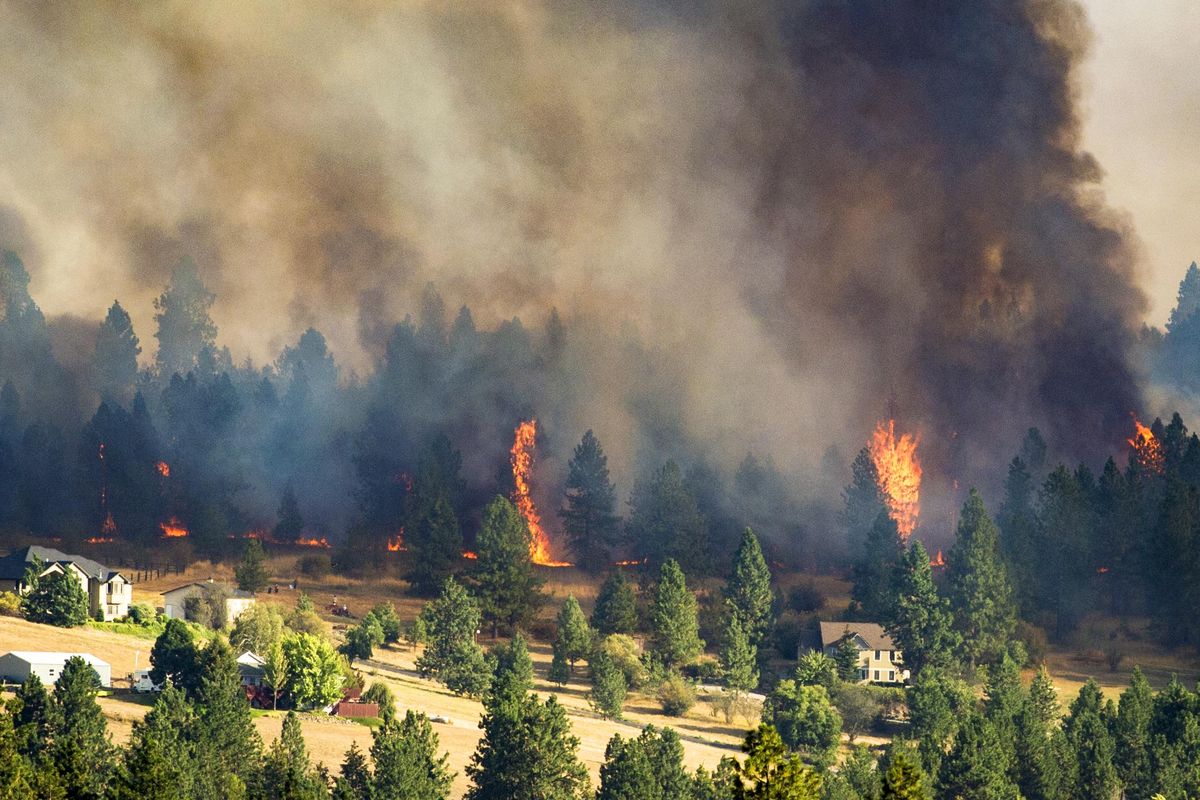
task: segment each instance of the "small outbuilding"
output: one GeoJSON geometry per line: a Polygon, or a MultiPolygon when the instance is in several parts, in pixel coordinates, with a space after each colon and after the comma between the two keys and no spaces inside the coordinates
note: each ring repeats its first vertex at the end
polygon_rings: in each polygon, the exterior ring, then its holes
{"type": "Polygon", "coordinates": [[[24,682],[31,674],[37,675],[44,685],[50,686],[55,683],[61,674],[67,660],[77,656],[89,663],[98,674],[101,686],[106,688],[111,687],[111,666],[106,662],[90,654],[83,653],[26,651],[12,651],[0,657],[0,677],[9,682],[18,683],[24,682]]]}

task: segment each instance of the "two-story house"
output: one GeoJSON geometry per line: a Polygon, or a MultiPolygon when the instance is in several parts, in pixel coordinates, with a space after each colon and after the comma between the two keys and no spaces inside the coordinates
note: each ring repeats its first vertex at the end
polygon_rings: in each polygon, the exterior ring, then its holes
{"type": "Polygon", "coordinates": [[[842,640],[848,635],[859,653],[859,682],[883,684],[906,683],[911,673],[903,667],[902,654],[880,625],[874,623],[854,622],[831,622],[823,621],[819,623],[820,633],[820,646],[823,652],[832,657],[837,651],[842,640]]]}
{"type": "Polygon", "coordinates": [[[111,620],[126,616],[132,599],[132,586],[129,580],[120,573],[85,557],[61,552],[50,547],[29,546],[15,551],[0,559],[0,591],[12,591],[23,595],[28,589],[24,581],[25,573],[35,560],[40,560],[43,566],[42,575],[58,572],[71,573],[80,583],[89,602],[89,612],[93,617],[102,612],[105,620],[111,620]]]}

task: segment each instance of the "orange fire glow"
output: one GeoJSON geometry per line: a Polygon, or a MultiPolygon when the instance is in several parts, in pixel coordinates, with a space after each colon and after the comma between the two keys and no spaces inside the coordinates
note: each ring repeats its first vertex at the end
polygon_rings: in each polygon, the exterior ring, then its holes
{"type": "Polygon", "coordinates": [[[644,565],[648,563],[648,559],[644,559],[640,560],[623,560],[614,562],[613,566],[623,567],[644,565]]]}
{"type": "Polygon", "coordinates": [[[548,538],[531,495],[530,484],[534,450],[536,445],[537,425],[536,418],[520,423],[514,432],[515,436],[510,454],[514,484],[514,502],[520,512],[526,519],[531,535],[530,555],[533,562],[540,565],[558,567],[572,566],[569,562],[556,561],[551,558],[548,538]]]}
{"type": "Polygon", "coordinates": [[[95,537],[90,537],[84,540],[86,544],[99,544],[110,543],[115,540],[111,537],[105,537],[97,536],[95,537]]]}
{"type": "Polygon", "coordinates": [[[936,554],[936,557],[930,561],[930,566],[935,568],[940,567],[945,567],[947,563],[944,557],[943,552],[939,549],[936,554]]]}
{"type": "Polygon", "coordinates": [[[476,553],[472,551],[464,551],[462,554],[462,558],[470,560],[477,560],[478,557],[476,553]]]}
{"type": "Polygon", "coordinates": [[[163,538],[179,538],[186,537],[190,534],[188,530],[177,518],[173,517],[166,522],[159,524],[162,531],[163,538]]]}
{"type": "Polygon", "coordinates": [[[393,537],[388,537],[386,547],[389,552],[402,552],[407,550],[403,543],[403,529],[393,537]]]}
{"type": "Polygon", "coordinates": [[[918,437],[910,434],[904,434],[897,438],[895,432],[895,419],[890,419],[885,423],[879,422],[868,444],[868,450],[878,475],[879,487],[883,493],[889,516],[896,524],[901,539],[907,541],[915,529],[920,511],[919,496],[922,471],[916,452],[919,441],[918,437]]]}
{"type": "Polygon", "coordinates": [[[117,531],[117,526],[111,512],[107,512],[105,520],[100,531],[107,536],[110,536],[117,531]]]}
{"type": "Polygon", "coordinates": [[[327,539],[327,538],[323,536],[319,538],[311,537],[297,539],[295,543],[296,545],[306,547],[312,547],[328,549],[332,548],[327,539]]]}
{"type": "Polygon", "coordinates": [[[163,477],[170,477],[171,472],[169,463],[160,460],[156,465],[157,472],[163,477]]]}
{"type": "Polygon", "coordinates": [[[1131,454],[1138,465],[1147,472],[1157,475],[1163,474],[1165,467],[1165,458],[1162,445],[1150,428],[1142,424],[1134,415],[1133,420],[1135,427],[1135,435],[1127,440],[1132,450],[1131,454]]]}

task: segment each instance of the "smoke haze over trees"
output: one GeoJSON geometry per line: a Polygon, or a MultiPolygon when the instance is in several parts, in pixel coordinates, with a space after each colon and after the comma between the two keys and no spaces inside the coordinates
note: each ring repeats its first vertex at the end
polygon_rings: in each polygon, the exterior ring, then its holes
{"type": "MultiPolygon", "coordinates": [[[[0,518],[36,532],[102,532],[110,513],[122,535],[149,540],[172,515],[186,524],[197,547],[216,547],[230,531],[273,528],[285,492],[293,492],[307,530],[336,537],[357,525],[393,536],[412,516],[422,457],[442,434],[460,457],[455,484],[423,506],[473,532],[504,468],[514,424],[539,419],[536,497],[544,519],[554,520],[573,447],[589,428],[603,444],[622,517],[633,486],[669,488],[729,553],[743,525],[803,549],[812,529],[829,527],[848,463],[890,401],[921,438],[934,513],[955,479],[1000,491],[1002,459],[1029,426],[1040,428],[1055,459],[1099,464],[1123,446],[1131,411],[1143,410],[1153,337],[1140,336],[1142,307],[1128,232],[1100,195],[1100,166],[1080,148],[1076,70],[1088,47],[1087,24],[1075,3],[1009,0],[933,8],[911,1],[860,6],[832,0],[759,4],[583,1],[398,8],[374,1],[299,13],[266,5],[142,7],[10,2],[0,12],[5,130],[0,137],[0,248],[4,248],[0,360],[0,478],[0,518]]],[[[1166,339],[1174,364],[1187,362],[1188,324],[1173,319],[1166,339]]]]}

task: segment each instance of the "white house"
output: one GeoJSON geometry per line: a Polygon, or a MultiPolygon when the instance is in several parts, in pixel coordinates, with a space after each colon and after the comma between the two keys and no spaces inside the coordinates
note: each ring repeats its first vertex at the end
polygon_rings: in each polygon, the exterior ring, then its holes
{"type": "Polygon", "coordinates": [[[56,682],[67,660],[77,655],[93,667],[97,673],[102,687],[111,687],[111,668],[108,663],[94,656],[84,653],[20,651],[12,651],[0,657],[0,676],[5,680],[16,683],[24,682],[31,674],[36,674],[43,683],[48,686],[56,682]]]}
{"type": "Polygon", "coordinates": [[[0,591],[13,591],[22,594],[29,590],[24,581],[25,574],[36,558],[43,563],[42,575],[58,572],[65,572],[74,576],[83,587],[89,603],[89,613],[93,616],[102,611],[105,621],[127,616],[132,596],[132,584],[120,573],[85,557],[61,552],[52,548],[36,546],[27,546],[0,559],[0,591]]]}
{"type": "Polygon", "coordinates": [[[836,622],[820,621],[821,650],[827,655],[834,656],[841,641],[848,635],[859,652],[859,682],[890,684],[907,682],[911,673],[903,667],[902,653],[880,625],[874,623],[854,622],[836,622]]]}
{"type": "Polygon", "coordinates": [[[186,619],[185,609],[187,598],[204,596],[206,590],[212,587],[220,587],[226,595],[225,603],[226,619],[229,624],[233,623],[237,617],[256,602],[254,593],[232,588],[222,583],[214,583],[211,579],[205,582],[193,582],[173,588],[162,593],[164,600],[164,615],[169,618],[186,619]]]}

